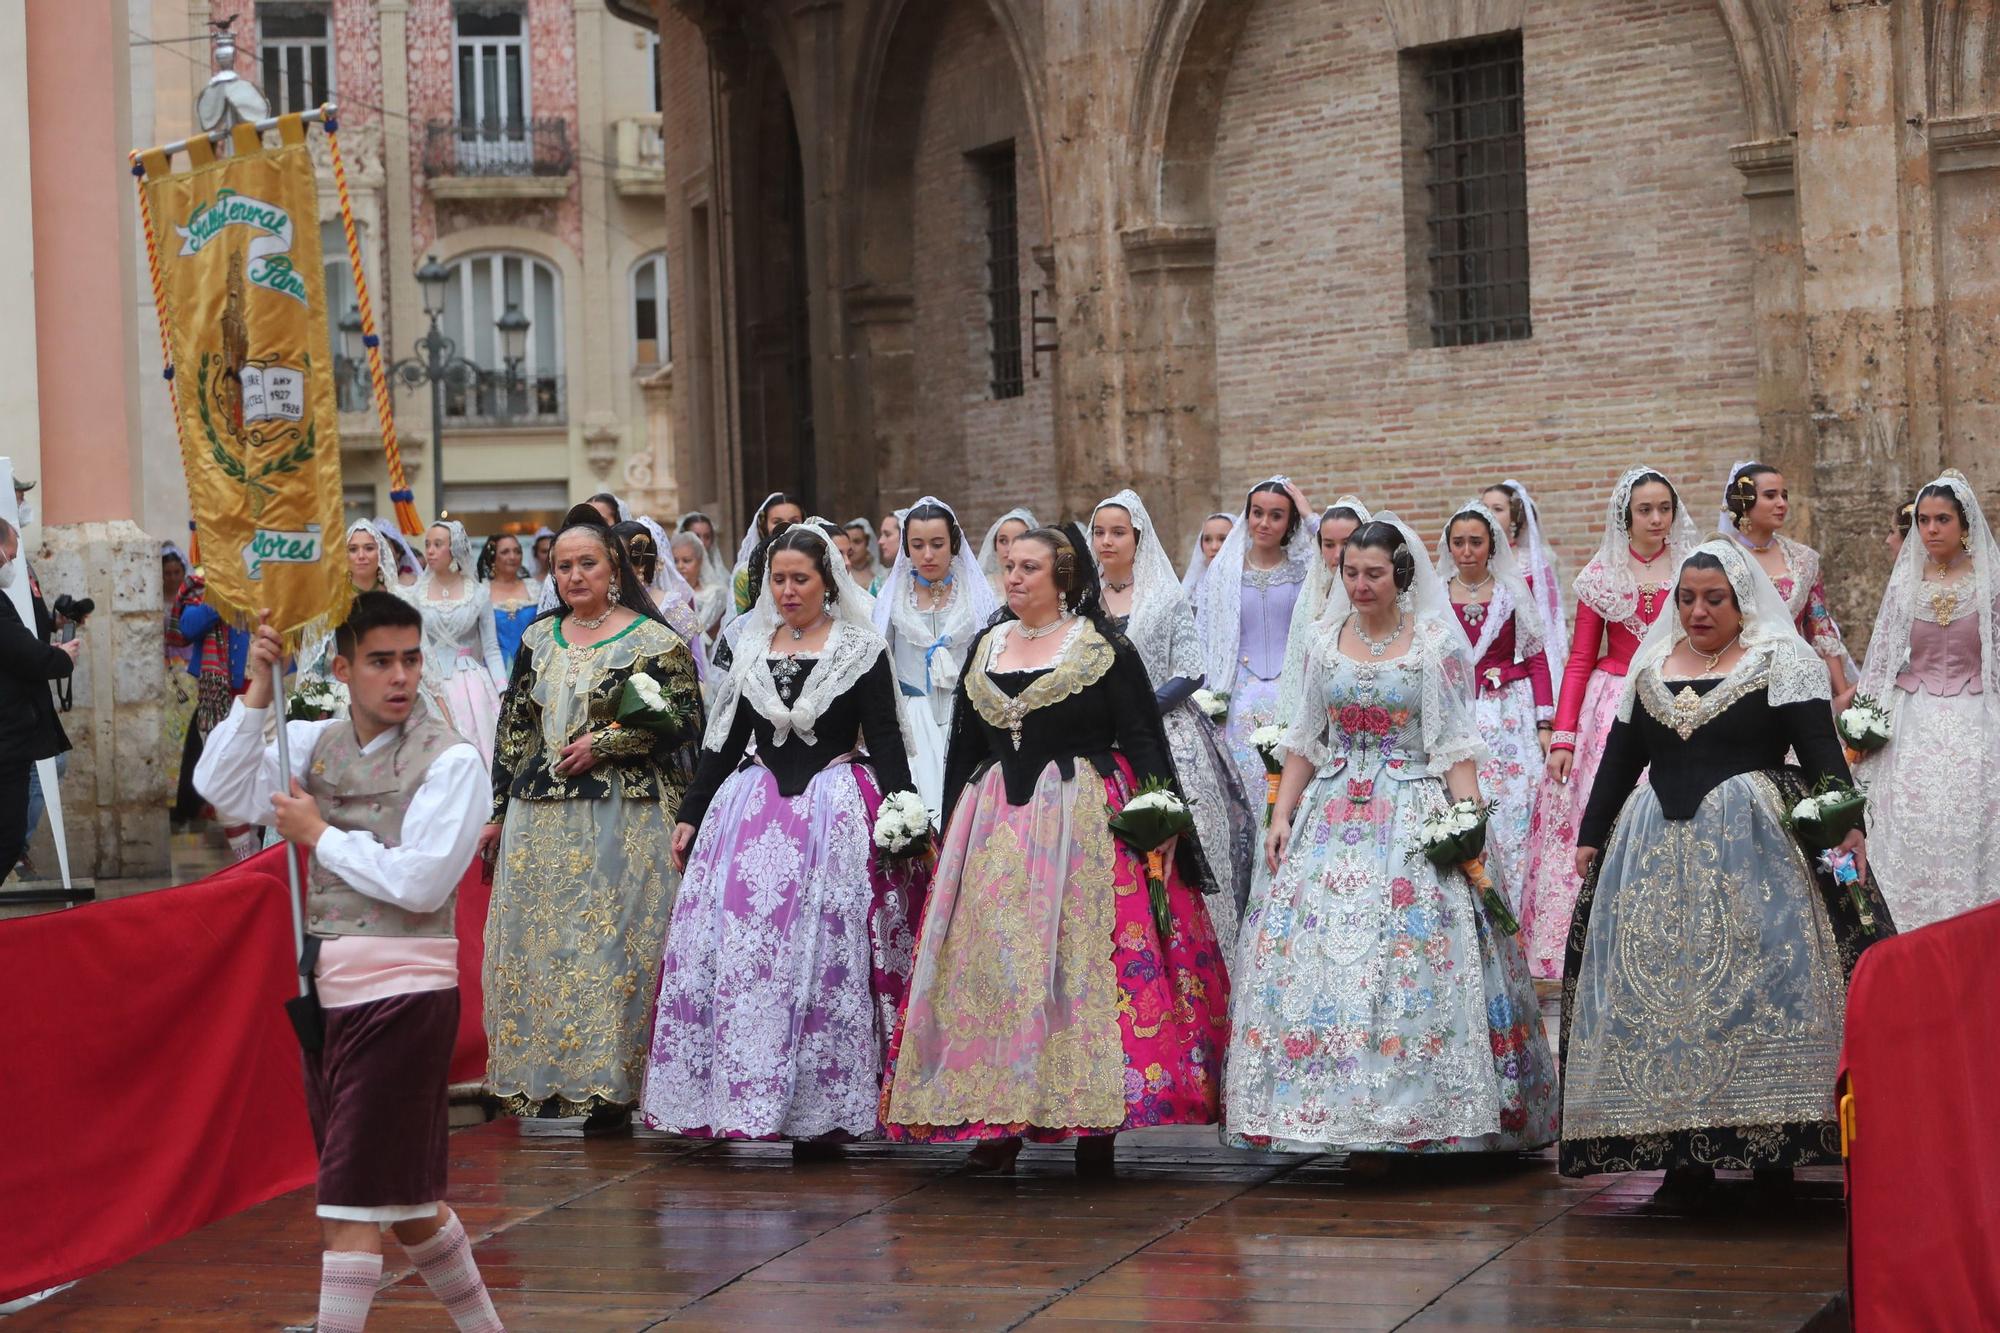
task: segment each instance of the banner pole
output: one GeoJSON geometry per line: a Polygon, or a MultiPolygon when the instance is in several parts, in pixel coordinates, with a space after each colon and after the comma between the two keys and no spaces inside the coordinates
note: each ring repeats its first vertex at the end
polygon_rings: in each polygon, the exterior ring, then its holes
{"type": "MultiPolygon", "coordinates": [[[[271,666],[274,706],[277,712],[277,744],[280,790],[288,794],[291,788],[292,774],[287,730],[286,701],[282,663],[274,661],[271,666]]],[[[295,944],[294,967],[303,957],[303,910],[301,900],[301,883],[295,847],[288,840],[285,844],[285,859],[288,873],[289,899],[295,944]]],[[[308,980],[301,974],[297,979],[300,996],[308,995],[308,980]]]]}

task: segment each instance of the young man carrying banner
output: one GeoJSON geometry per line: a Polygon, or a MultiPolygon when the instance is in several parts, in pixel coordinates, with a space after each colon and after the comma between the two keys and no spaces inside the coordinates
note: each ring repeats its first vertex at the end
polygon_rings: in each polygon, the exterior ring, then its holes
{"type": "Polygon", "coordinates": [[[383,1266],[381,1229],[391,1229],[460,1330],[501,1330],[460,1218],[446,1205],[447,1076],[459,1010],[453,899],[490,808],[490,779],[475,747],[417,704],[423,664],[420,613],[388,592],[365,592],[336,632],[333,673],[350,691],[349,719],[286,723],[290,753],[303,777],[282,788],[277,749],[261,740],[283,642],[265,612],[249,651],[248,688],[210,735],[196,771],[196,786],[225,818],[272,823],[287,840],[311,850],[305,930],[321,1021],[316,1031],[311,997],[293,1004],[304,1045],[307,1101],[320,1158],[317,1194],[325,1248],[317,1329],[324,1333],[363,1329],[383,1266]]]}

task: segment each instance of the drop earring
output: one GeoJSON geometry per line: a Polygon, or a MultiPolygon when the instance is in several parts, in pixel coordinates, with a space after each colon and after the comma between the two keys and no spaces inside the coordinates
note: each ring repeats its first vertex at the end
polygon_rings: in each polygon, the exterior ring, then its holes
{"type": "Polygon", "coordinates": [[[1066,618],[1069,613],[1069,606],[1066,593],[1059,591],[1059,619],[1066,618]]]}
{"type": "Polygon", "coordinates": [[[622,599],[621,589],[615,582],[611,588],[609,594],[609,603],[614,606],[619,605],[622,599]]]}

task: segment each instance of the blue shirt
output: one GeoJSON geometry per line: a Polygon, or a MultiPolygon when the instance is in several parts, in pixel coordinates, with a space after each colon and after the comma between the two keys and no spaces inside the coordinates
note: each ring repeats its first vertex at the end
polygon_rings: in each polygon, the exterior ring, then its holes
{"type": "MultiPolygon", "coordinates": [[[[189,658],[189,674],[199,676],[201,655],[198,641],[223,623],[219,613],[205,604],[195,604],[182,613],[179,626],[181,634],[195,647],[189,658]]],[[[227,660],[232,688],[239,691],[244,689],[248,647],[251,639],[249,634],[231,627],[223,627],[227,637],[227,660]]]]}

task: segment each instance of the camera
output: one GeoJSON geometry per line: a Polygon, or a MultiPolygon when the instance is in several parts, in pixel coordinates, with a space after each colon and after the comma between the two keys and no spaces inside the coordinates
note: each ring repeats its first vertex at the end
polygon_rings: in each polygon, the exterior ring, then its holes
{"type": "Polygon", "coordinates": [[[62,594],[55,599],[52,609],[55,615],[66,623],[57,635],[56,642],[66,642],[72,639],[95,609],[94,599],[88,598],[75,598],[67,594],[62,594]]]}

